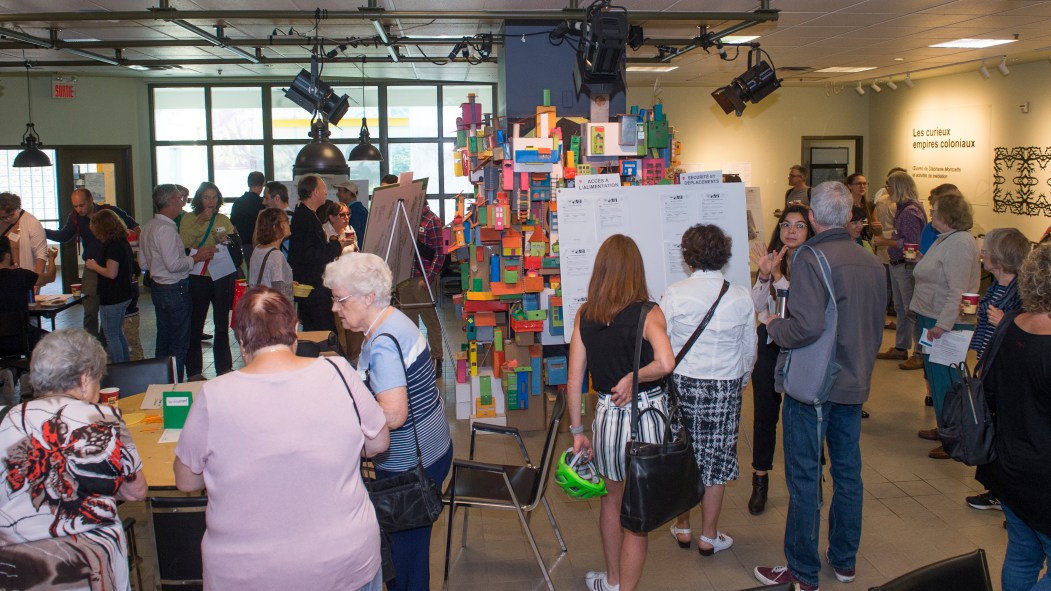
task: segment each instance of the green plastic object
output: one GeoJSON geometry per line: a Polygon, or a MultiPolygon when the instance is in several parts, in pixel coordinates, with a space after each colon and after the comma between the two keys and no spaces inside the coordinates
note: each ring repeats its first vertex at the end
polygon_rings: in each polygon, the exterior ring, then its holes
{"type": "Polygon", "coordinates": [[[580,454],[573,454],[573,449],[569,448],[559,456],[554,479],[556,484],[570,497],[576,499],[587,499],[605,496],[607,492],[604,480],[599,476],[592,461],[580,463],[580,454]]]}

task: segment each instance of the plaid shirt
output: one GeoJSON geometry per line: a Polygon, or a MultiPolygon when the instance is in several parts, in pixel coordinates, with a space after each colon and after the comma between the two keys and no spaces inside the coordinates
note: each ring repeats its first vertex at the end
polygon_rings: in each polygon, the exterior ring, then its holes
{"type": "MultiPolygon", "coordinates": [[[[442,268],[446,255],[442,252],[443,244],[442,221],[425,203],[418,229],[418,242],[433,249],[435,254],[430,260],[421,253],[427,281],[433,281],[442,268]]],[[[421,272],[418,263],[414,263],[412,276],[420,276],[421,272]]]]}

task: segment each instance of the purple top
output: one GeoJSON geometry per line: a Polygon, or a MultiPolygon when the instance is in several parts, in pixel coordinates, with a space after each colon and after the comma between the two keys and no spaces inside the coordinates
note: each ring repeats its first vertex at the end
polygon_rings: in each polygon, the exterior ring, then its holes
{"type": "Polygon", "coordinates": [[[921,204],[917,200],[911,199],[902,203],[898,203],[894,221],[894,231],[891,238],[897,240],[898,244],[887,249],[890,261],[895,264],[903,259],[903,244],[908,243],[919,245],[923,228],[927,223],[927,216],[921,204]]]}

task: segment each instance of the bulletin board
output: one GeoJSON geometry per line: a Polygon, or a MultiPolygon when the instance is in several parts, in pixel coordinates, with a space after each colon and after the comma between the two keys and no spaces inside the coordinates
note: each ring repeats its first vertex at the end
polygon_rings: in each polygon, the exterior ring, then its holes
{"type": "Polygon", "coordinates": [[[642,254],[651,298],[658,302],[667,286],[686,278],[689,272],[682,258],[680,247],[682,234],[693,225],[700,223],[716,224],[732,238],[731,258],[724,272],[731,283],[749,287],[749,273],[747,213],[744,183],[720,183],[699,185],[664,185],[562,190],[558,197],[559,250],[563,296],[563,316],[566,324],[565,339],[569,343],[577,311],[585,301],[595,257],[603,241],[613,234],[624,234],[634,239],[642,254]]]}
{"type": "Polygon", "coordinates": [[[416,253],[415,243],[425,201],[427,178],[414,180],[407,184],[397,184],[377,187],[373,194],[362,250],[385,259],[392,272],[395,285],[410,277],[416,253]],[[410,228],[406,228],[405,220],[400,215],[394,216],[398,212],[397,203],[404,202],[410,228]]]}

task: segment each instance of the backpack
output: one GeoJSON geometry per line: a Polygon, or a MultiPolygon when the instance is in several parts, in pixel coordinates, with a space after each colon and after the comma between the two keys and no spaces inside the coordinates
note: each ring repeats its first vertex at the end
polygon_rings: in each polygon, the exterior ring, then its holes
{"type": "Polygon", "coordinates": [[[788,350],[782,368],[781,366],[783,393],[804,404],[819,405],[828,401],[828,396],[841,367],[836,361],[836,345],[838,329],[838,311],[832,284],[830,265],[821,251],[804,244],[794,253],[793,266],[803,251],[813,252],[818,261],[824,283],[829,297],[824,311],[825,329],[817,340],[805,346],[788,350]]]}

